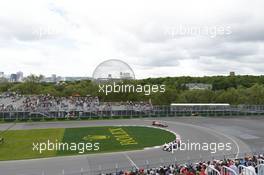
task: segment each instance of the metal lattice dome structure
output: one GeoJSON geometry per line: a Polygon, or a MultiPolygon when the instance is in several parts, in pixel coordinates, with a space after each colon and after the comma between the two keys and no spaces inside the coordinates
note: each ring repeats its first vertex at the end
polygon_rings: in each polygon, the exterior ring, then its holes
{"type": "Polygon", "coordinates": [[[135,79],[135,75],[134,72],[130,66],[125,62],[121,60],[117,59],[109,59],[99,64],[96,68],[93,73],[93,79],[96,81],[104,81],[123,80],[128,80],[135,79]]]}

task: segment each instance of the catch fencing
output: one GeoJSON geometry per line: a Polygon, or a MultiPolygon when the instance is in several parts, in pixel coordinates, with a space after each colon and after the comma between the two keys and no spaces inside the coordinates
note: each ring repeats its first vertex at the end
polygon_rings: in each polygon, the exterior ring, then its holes
{"type": "Polygon", "coordinates": [[[76,109],[64,110],[44,109],[32,111],[15,110],[9,111],[0,111],[0,120],[10,121],[16,120],[20,120],[24,121],[29,120],[50,120],[55,119],[59,120],[72,119],[72,120],[77,119],[98,119],[121,118],[158,117],[171,117],[194,116],[199,116],[212,117],[216,116],[221,117],[230,117],[241,116],[239,117],[248,116],[264,116],[264,106],[257,105],[251,106],[239,105],[237,106],[222,107],[212,106],[196,106],[185,108],[187,107],[179,107],[175,108],[170,106],[155,106],[146,108],[134,107],[127,107],[122,109],[113,107],[106,109],[88,109],[90,110],[83,109],[81,110],[77,108],[76,109]]]}
{"type": "MultiPolygon", "coordinates": [[[[165,159],[163,158],[157,159],[141,160],[140,163],[134,159],[136,166],[132,165],[124,164],[124,160],[116,162],[114,160],[106,164],[102,164],[98,163],[93,165],[87,163],[88,166],[77,169],[70,167],[76,171],[67,171],[66,169],[62,169],[55,174],[58,175],[90,175],[113,174],[117,174],[122,171],[132,171],[134,172],[140,169],[148,170],[152,168],[153,169],[165,166],[176,165],[188,165],[192,164],[193,165],[200,162],[206,162],[210,161],[212,162],[216,160],[228,160],[226,159],[238,160],[238,161],[250,155],[259,155],[259,153],[240,153],[237,158],[237,154],[217,155],[206,156],[190,157],[186,159],[178,160],[177,157],[177,153],[175,156],[169,157],[165,159]]],[[[257,173],[254,172],[249,168],[242,165],[238,166],[237,170],[235,170],[230,167],[224,166],[219,170],[218,170],[212,166],[208,166],[206,170],[207,175],[264,175],[264,171],[263,170],[264,164],[260,164],[255,168],[258,168],[257,173]]],[[[29,175],[50,175],[49,170],[44,170],[29,175]]],[[[259,163],[263,163],[263,159],[259,159],[259,163]]],[[[86,158],[89,159],[89,157],[86,158]]]]}

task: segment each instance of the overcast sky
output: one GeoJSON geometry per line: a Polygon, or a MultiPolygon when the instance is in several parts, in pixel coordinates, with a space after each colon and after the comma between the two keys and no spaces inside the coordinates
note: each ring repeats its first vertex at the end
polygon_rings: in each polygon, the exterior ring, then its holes
{"type": "Polygon", "coordinates": [[[109,59],[120,59],[128,63],[133,69],[137,78],[174,76],[189,75],[193,76],[216,75],[227,75],[230,71],[234,71],[238,74],[264,74],[264,0],[222,0],[218,1],[210,0],[184,0],[179,1],[173,0],[130,1],[122,0],[91,1],[35,0],[30,1],[24,0],[9,0],[0,2],[0,70],[8,74],[13,72],[22,71],[27,75],[31,73],[49,76],[54,73],[63,76],[92,76],[93,71],[100,62],[109,59]]]}

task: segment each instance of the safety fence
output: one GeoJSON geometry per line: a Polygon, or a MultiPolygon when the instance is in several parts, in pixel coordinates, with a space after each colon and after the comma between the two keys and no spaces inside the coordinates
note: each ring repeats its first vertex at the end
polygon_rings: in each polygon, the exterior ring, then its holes
{"type": "Polygon", "coordinates": [[[215,106],[204,106],[182,107],[173,108],[170,106],[155,106],[150,109],[149,108],[145,109],[135,108],[124,109],[120,110],[112,108],[112,109],[105,110],[99,109],[101,110],[53,110],[45,109],[37,111],[20,111],[16,110],[12,111],[0,111],[0,120],[10,121],[17,120],[51,120],[55,119],[60,120],[71,119],[69,120],[80,119],[93,119],[128,118],[151,117],[171,117],[194,116],[209,116],[213,117],[215,116],[222,117],[241,116],[239,117],[248,116],[264,116],[264,106],[255,105],[253,106],[241,106],[229,106],[224,108],[215,106]]]}
{"type": "Polygon", "coordinates": [[[249,167],[247,167],[243,165],[239,165],[238,168],[239,171],[237,171],[239,172],[234,175],[240,174],[247,175],[257,175],[255,171],[256,170],[253,170],[249,167]]]}
{"type": "Polygon", "coordinates": [[[260,164],[257,166],[258,174],[260,175],[264,175],[264,164],[260,164]]]}
{"type": "Polygon", "coordinates": [[[239,173],[237,172],[233,169],[229,167],[225,166],[223,166],[221,170],[221,173],[219,174],[224,175],[236,175],[239,173]]]}
{"type": "MultiPolygon", "coordinates": [[[[191,157],[187,156],[187,159],[177,159],[177,154],[174,155],[167,158],[154,159],[135,161],[135,164],[124,164],[124,161],[119,160],[118,162],[111,160],[110,162],[106,162],[106,164],[102,164],[98,163],[94,165],[87,163],[87,166],[77,169],[77,170],[73,167],[71,168],[76,170],[75,171],[67,171],[66,169],[62,169],[55,174],[60,175],[93,175],[110,174],[114,175],[119,173],[121,171],[130,171],[134,172],[139,169],[150,170],[148,169],[153,169],[161,167],[167,167],[171,165],[193,165],[197,163],[203,162],[207,163],[208,161],[225,160],[230,159],[240,161],[244,160],[244,157],[247,156],[259,155],[261,153],[242,153],[238,154],[230,154],[224,155],[220,154],[218,155],[204,156],[198,155],[191,157]]],[[[256,173],[249,168],[242,164],[238,166],[236,170],[230,167],[224,166],[219,170],[218,170],[212,166],[208,166],[206,170],[208,175],[264,175],[264,167],[263,160],[259,158],[256,168],[256,173]]],[[[39,172],[27,175],[48,175],[50,174],[48,170],[42,170],[39,172]]]]}
{"type": "Polygon", "coordinates": [[[208,166],[207,169],[207,174],[214,175],[220,175],[220,172],[218,170],[211,166],[208,166]]]}

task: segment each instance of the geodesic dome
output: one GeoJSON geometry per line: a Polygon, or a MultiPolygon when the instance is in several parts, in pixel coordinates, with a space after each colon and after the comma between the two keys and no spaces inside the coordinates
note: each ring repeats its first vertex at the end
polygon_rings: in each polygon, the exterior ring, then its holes
{"type": "Polygon", "coordinates": [[[121,60],[115,59],[109,59],[111,60],[107,60],[99,64],[96,68],[93,73],[93,79],[97,81],[103,80],[101,81],[114,80],[135,79],[134,71],[132,69],[127,63],[121,60]]]}

